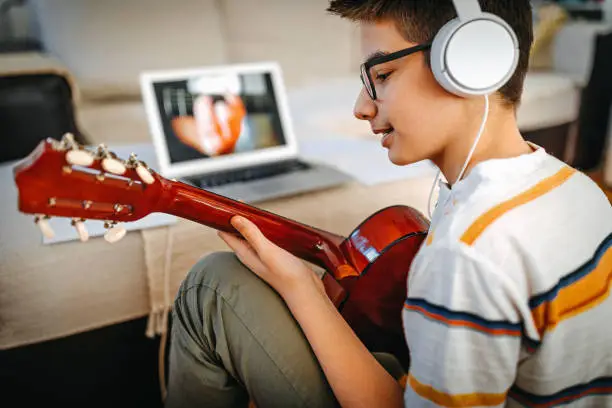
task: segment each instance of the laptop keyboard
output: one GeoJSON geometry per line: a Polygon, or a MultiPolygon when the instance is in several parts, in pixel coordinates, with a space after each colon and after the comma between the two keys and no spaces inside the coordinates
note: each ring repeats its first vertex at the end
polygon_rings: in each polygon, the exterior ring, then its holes
{"type": "Polygon", "coordinates": [[[299,160],[292,160],[282,162],[234,170],[229,170],[204,176],[199,178],[198,183],[201,188],[205,188],[216,187],[231,183],[240,182],[244,182],[262,179],[293,172],[306,170],[310,168],[310,165],[299,160]]]}

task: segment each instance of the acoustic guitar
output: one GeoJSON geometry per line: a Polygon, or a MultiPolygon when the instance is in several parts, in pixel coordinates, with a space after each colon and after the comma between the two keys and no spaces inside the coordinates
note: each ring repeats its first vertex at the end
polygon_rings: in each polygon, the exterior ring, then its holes
{"type": "Polygon", "coordinates": [[[105,237],[109,242],[116,242],[126,233],[121,223],[135,221],[151,213],[160,212],[184,218],[218,230],[238,234],[229,221],[235,215],[241,215],[253,221],[271,241],[302,259],[326,269],[323,279],[326,292],[355,333],[371,351],[382,351],[394,354],[403,362],[409,361],[408,352],[403,334],[401,312],[406,295],[406,278],[412,261],[428,232],[429,222],[419,211],[407,206],[394,206],[385,208],[372,215],[360,224],[346,237],[312,227],[181,182],[167,179],[155,172],[133,154],[126,160],[121,159],[101,145],[95,150],[90,150],[74,141],[69,134],[60,141],[49,139],[42,141],[31,154],[14,166],[14,176],[19,196],[19,210],[24,213],[33,214],[44,235],[52,233],[46,220],[52,216],[71,218],[83,242],[88,237],[82,221],[87,219],[104,221],[108,231],[105,237]]]}

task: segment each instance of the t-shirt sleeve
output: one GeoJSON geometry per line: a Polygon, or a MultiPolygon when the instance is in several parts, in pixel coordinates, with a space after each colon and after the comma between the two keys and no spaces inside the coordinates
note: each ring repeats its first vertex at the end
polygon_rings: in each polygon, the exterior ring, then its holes
{"type": "Polygon", "coordinates": [[[407,295],[403,311],[404,330],[411,357],[411,364],[406,386],[405,401],[407,407],[438,405],[452,407],[478,406],[495,407],[505,405],[506,395],[514,381],[520,356],[522,332],[518,293],[512,284],[492,262],[474,252],[470,247],[428,249],[428,255],[419,260],[410,272],[407,295]]]}

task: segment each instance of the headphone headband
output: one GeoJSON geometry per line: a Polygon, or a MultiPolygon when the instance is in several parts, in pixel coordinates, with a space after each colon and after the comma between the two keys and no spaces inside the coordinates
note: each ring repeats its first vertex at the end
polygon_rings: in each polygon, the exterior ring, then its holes
{"type": "Polygon", "coordinates": [[[482,14],[482,11],[478,0],[453,0],[454,7],[458,16],[459,20],[464,22],[475,18],[482,14]]]}

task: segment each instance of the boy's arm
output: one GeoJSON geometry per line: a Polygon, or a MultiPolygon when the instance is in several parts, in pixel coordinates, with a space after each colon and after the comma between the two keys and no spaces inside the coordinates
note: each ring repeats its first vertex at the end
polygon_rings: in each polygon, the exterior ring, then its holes
{"type": "Polygon", "coordinates": [[[471,248],[455,247],[430,248],[427,256],[421,258],[411,273],[408,284],[408,295],[403,312],[406,337],[411,353],[411,367],[407,384],[406,401],[408,405],[420,406],[426,401],[445,406],[485,406],[490,407],[505,406],[508,391],[514,383],[520,357],[522,336],[521,297],[517,288],[507,275],[503,274],[497,266],[480,256],[471,248]]]}
{"type": "Polygon", "coordinates": [[[337,399],[343,407],[403,407],[402,389],[392,376],[381,366],[356,336],[325,293],[320,279],[299,259],[270,242],[253,223],[241,217],[233,217],[232,224],[243,236],[246,242],[226,233],[220,233],[221,238],[231,247],[242,262],[277,291],[285,301],[307,338],[337,399]]]}

